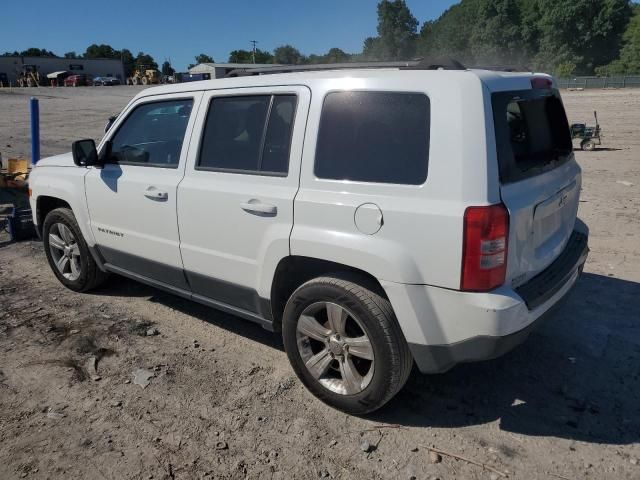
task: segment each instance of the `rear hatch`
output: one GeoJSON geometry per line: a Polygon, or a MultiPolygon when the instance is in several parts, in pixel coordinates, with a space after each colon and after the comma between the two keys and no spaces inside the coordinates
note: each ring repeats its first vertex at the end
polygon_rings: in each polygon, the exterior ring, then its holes
{"type": "Polygon", "coordinates": [[[548,267],[563,251],[573,231],[578,208],[581,183],[580,169],[574,159],[568,121],[559,93],[545,77],[543,87],[524,90],[495,92],[491,95],[496,139],[496,149],[500,175],[500,192],[502,200],[509,212],[509,237],[506,282],[514,287],[521,285],[548,267]]]}

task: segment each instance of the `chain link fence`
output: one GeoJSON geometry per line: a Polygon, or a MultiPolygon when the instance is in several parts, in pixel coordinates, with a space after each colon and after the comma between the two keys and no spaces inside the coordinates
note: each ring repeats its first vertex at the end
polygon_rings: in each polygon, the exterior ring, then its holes
{"type": "Polygon", "coordinates": [[[557,82],[560,88],[580,88],[589,89],[596,88],[600,89],[605,88],[625,88],[640,87],[640,75],[626,75],[624,76],[612,76],[606,77],[588,76],[584,76],[565,78],[558,78],[557,82]]]}

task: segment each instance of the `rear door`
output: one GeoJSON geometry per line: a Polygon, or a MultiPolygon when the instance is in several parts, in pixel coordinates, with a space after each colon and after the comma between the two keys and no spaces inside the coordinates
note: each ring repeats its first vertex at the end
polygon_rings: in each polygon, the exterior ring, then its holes
{"type": "Polygon", "coordinates": [[[270,281],[278,261],[289,254],[289,238],[293,223],[293,202],[298,189],[302,146],[310,97],[308,87],[287,86],[244,89],[219,90],[205,93],[196,126],[185,177],[178,189],[178,216],[182,257],[187,278],[194,294],[237,308],[266,316],[261,298],[270,298],[270,291],[261,291],[270,281]]]}
{"type": "Polygon", "coordinates": [[[510,230],[507,279],[514,287],[521,285],[550,265],[560,254],[565,247],[573,231],[578,208],[581,183],[581,171],[574,158],[567,118],[558,90],[549,88],[492,93],[492,100],[502,199],[510,213],[510,230]]]}

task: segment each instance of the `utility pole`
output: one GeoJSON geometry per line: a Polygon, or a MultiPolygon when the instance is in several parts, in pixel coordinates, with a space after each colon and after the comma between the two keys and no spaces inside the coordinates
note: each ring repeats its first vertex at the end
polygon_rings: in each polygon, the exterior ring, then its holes
{"type": "Polygon", "coordinates": [[[255,59],[256,51],[256,44],[259,42],[255,40],[251,40],[250,42],[252,45],[253,46],[252,51],[252,56],[253,64],[257,63],[256,62],[256,57],[255,59]]]}

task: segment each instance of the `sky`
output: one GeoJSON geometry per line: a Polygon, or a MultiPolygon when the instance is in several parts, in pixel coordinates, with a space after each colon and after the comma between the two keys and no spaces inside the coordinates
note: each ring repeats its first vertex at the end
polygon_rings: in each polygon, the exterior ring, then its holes
{"type": "MultiPolygon", "coordinates": [[[[0,51],[21,51],[31,47],[44,48],[62,56],[65,52],[74,51],[82,54],[88,45],[106,43],[117,49],[129,48],[135,56],[139,50],[151,54],[159,65],[167,58],[178,71],[184,71],[195,55],[202,53],[210,55],[218,62],[226,62],[230,51],[237,49],[251,49],[250,40],[257,40],[259,49],[271,51],[282,44],[291,44],[305,54],[323,54],[334,46],[350,53],[361,52],[364,38],[376,35],[377,17],[377,0],[261,0],[204,0],[87,0],[80,2],[76,0],[55,1],[54,0],[6,1],[0,15],[0,51]]],[[[407,0],[407,5],[420,23],[439,17],[447,8],[456,2],[452,0],[407,0]]]]}

